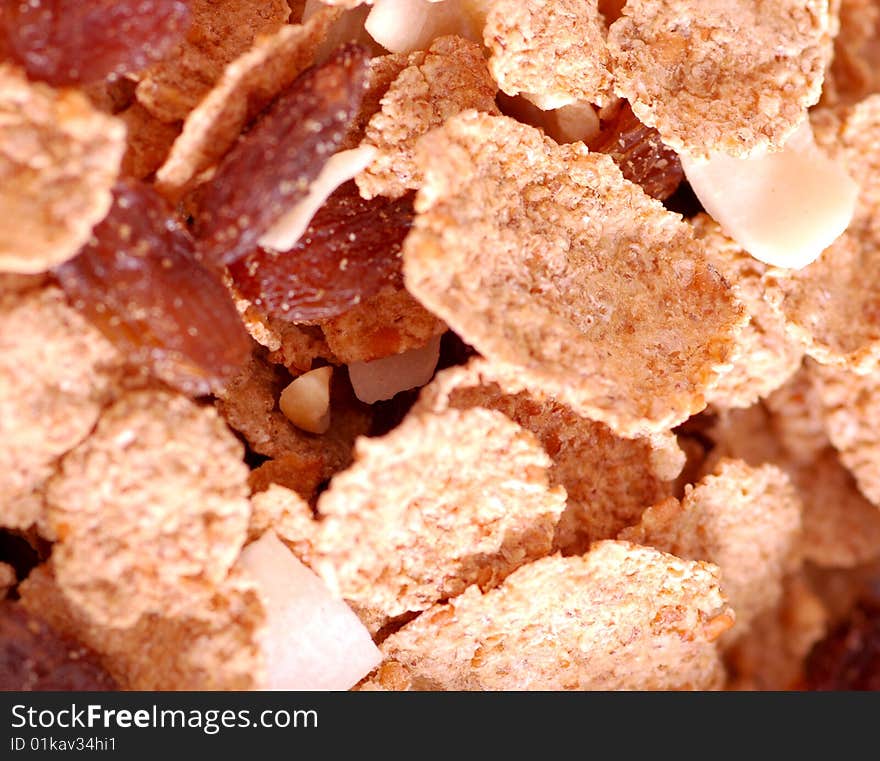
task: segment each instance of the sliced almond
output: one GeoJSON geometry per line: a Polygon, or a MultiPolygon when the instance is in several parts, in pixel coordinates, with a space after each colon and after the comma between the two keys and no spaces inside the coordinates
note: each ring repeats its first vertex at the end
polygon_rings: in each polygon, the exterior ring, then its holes
{"type": "Polygon", "coordinates": [[[279,399],[279,406],[284,415],[295,425],[301,429],[311,433],[320,434],[326,433],[330,424],[330,384],[333,368],[329,365],[308,372],[298,377],[285,388],[279,399]]]}
{"type": "Polygon", "coordinates": [[[720,152],[705,160],[679,154],[687,179],[705,208],[720,224],[725,232],[757,259],[775,266],[799,269],[811,263],[844,232],[852,219],[858,194],[858,187],[842,166],[834,162],[816,145],[810,124],[807,119],[789,139],[781,151],[739,159],[720,152]]]}
{"type": "Polygon", "coordinates": [[[440,336],[436,336],[425,346],[370,362],[355,362],[348,365],[350,379],[356,396],[362,401],[369,404],[390,398],[402,391],[423,386],[431,379],[439,358],[440,336]]]}
{"type": "Polygon", "coordinates": [[[481,41],[484,15],[480,10],[480,0],[376,0],[364,26],[374,40],[392,53],[406,53],[427,49],[435,38],[445,35],[454,34],[476,41],[481,41]]]}

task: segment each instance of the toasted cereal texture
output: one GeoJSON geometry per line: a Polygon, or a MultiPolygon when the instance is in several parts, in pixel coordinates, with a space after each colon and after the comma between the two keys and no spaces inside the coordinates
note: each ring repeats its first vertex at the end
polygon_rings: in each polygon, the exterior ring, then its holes
{"type": "Polygon", "coordinates": [[[267,530],[273,530],[280,538],[296,547],[297,543],[303,536],[311,533],[312,511],[305,499],[291,489],[273,482],[266,490],[253,494],[251,498],[252,509],[248,529],[248,542],[258,540],[267,530]]]}
{"type": "Polygon", "coordinates": [[[187,116],[181,135],[175,142],[168,158],[156,175],[158,189],[171,198],[179,198],[198,174],[216,163],[233,144],[245,126],[291,84],[313,61],[318,48],[329,27],[338,19],[340,10],[326,9],[314,15],[303,25],[284,25],[273,35],[259,39],[255,45],[228,65],[215,86],[187,116]]]}
{"type": "Polygon", "coordinates": [[[535,435],[553,462],[549,473],[551,486],[561,485],[567,491],[567,504],[556,530],[554,546],[567,554],[579,554],[587,550],[592,541],[616,537],[620,530],[637,522],[645,508],[671,495],[674,481],[683,464],[683,454],[672,436],[630,439],[619,438],[605,425],[579,416],[564,405],[549,399],[539,401],[525,392],[507,395],[493,378],[491,365],[478,359],[463,367],[454,367],[440,373],[421,393],[417,409],[426,408],[438,412],[451,408],[464,409],[479,407],[497,410],[535,435]]]}
{"type": "Polygon", "coordinates": [[[839,453],[840,460],[854,476],[861,492],[875,505],[880,506],[880,418],[880,384],[875,373],[859,375],[843,368],[817,366],[812,370],[816,381],[817,395],[821,401],[824,423],[829,439],[839,453]]]}
{"type": "Polygon", "coordinates": [[[768,266],[755,259],[724,234],[719,225],[706,214],[702,213],[691,220],[697,238],[704,243],[708,260],[730,284],[738,299],[744,304],[750,320],[737,338],[737,347],[732,359],[732,366],[706,394],[707,400],[716,408],[736,408],[747,407],[782,386],[799,368],[804,351],[802,346],[787,335],[784,321],[771,307],[767,299],[762,278],[768,266]]]}
{"type": "Polygon", "coordinates": [[[24,273],[39,273],[72,257],[87,240],[93,226],[105,216],[111,205],[111,189],[116,179],[125,147],[125,128],[120,121],[95,109],[83,95],[72,89],[56,90],[43,84],[29,82],[19,70],[8,64],[0,64],[0,214],[6,220],[16,220],[0,226],[0,270],[24,273]]]}
{"type": "Polygon", "coordinates": [[[814,363],[806,360],[800,370],[786,383],[767,397],[764,401],[764,407],[769,415],[769,426],[775,438],[787,457],[800,464],[807,465],[821,455],[829,443],[822,411],[822,402],[817,392],[814,363]]]}
{"type": "Polygon", "coordinates": [[[725,459],[716,466],[714,474],[687,488],[681,501],[671,498],[646,510],[637,526],[620,532],[621,539],[644,545],[649,545],[682,558],[712,562],[721,569],[721,586],[736,614],[736,623],[731,634],[742,635],[756,615],[774,606],[781,598],[783,577],[798,565],[802,506],[797,493],[784,471],[770,464],[754,469],[742,461],[725,459]]]}
{"type": "Polygon", "coordinates": [[[443,124],[448,118],[470,108],[493,114],[499,113],[494,99],[497,89],[488,71],[481,47],[475,43],[456,36],[447,36],[436,39],[427,51],[414,53],[409,58],[408,67],[401,72],[381,99],[381,109],[369,122],[362,145],[374,146],[379,152],[372,162],[356,179],[361,195],[367,198],[383,195],[395,198],[403,196],[407,190],[420,188],[422,181],[422,171],[414,156],[416,140],[432,128],[443,124]]]}
{"type": "Polygon", "coordinates": [[[46,488],[50,523],[60,539],[53,547],[52,559],[59,585],[78,608],[98,623],[121,628],[133,625],[142,614],[153,613],[174,616],[187,609],[196,597],[225,578],[245,539],[249,513],[246,465],[242,462],[243,448],[212,408],[195,404],[184,397],[161,391],[143,391],[126,394],[104,412],[93,434],[65,457],[46,488]]]}
{"type": "Polygon", "coordinates": [[[9,591],[17,584],[17,575],[15,569],[9,564],[4,562],[0,562],[0,600],[6,599],[9,591]]]}
{"type": "Polygon", "coordinates": [[[476,690],[651,690],[714,689],[723,684],[723,671],[714,641],[734,620],[719,587],[719,570],[712,564],[682,560],[661,552],[623,542],[597,542],[587,555],[567,557],[553,556],[530,563],[509,576],[499,588],[483,593],[474,585],[448,604],[433,607],[384,641],[382,652],[408,669],[415,689],[476,690]]]}
{"type": "Polygon", "coordinates": [[[770,462],[785,470],[795,487],[803,505],[801,551],[804,559],[824,567],[845,568],[867,562],[880,556],[880,512],[860,493],[852,476],[840,462],[834,449],[828,444],[810,459],[799,459],[791,455],[776,436],[770,423],[770,415],[760,404],[744,410],[731,411],[720,417],[710,436],[717,444],[706,464],[709,469],[722,457],[738,457],[754,467],[770,462]]]}
{"type": "Polygon", "coordinates": [[[859,372],[866,372],[875,366],[880,358],[880,295],[877,285],[880,280],[880,161],[880,142],[876,138],[880,125],[880,95],[867,98],[835,118],[824,112],[817,114],[814,124],[817,140],[836,159],[845,163],[850,174],[861,188],[853,219],[847,231],[812,264],[799,271],[771,270],[767,278],[772,304],[784,317],[789,331],[804,344],[808,354],[823,364],[845,365],[859,372]]]}
{"type": "Polygon", "coordinates": [[[395,661],[387,660],[382,663],[376,671],[354,689],[358,691],[408,691],[412,689],[411,678],[407,669],[401,664],[395,661]]]}
{"type": "Polygon", "coordinates": [[[221,415],[231,427],[243,435],[250,447],[257,453],[279,460],[291,455],[299,459],[292,464],[298,468],[300,457],[307,461],[317,457],[321,463],[321,481],[350,464],[355,439],[368,431],[371,420],[369,409],[331,391],[331,426],[326,434],[319,435],[309,434],[297,428],[282,414],[277,403],[281,392],[290,382],[290,377],[255,354],[248,365],[217,396],[216,406],[221,415]]]}
{"type": "Polygon", "coordinates": [[[804,659],[816,642],[824,636],[827,625],[827,613],[821,600],[811,588],[807,579],[801,574],[795,574],[784,579],[782,597],[776,605],[758,616],[752,623],[750,628],[725,655],[729,676],[727,689],[773,691],[802,689],[804,659]]]}
{"type": "Polygon", "coordinates": [[[509,95],[523,94],[547,110],[580,101],[603,105],[610,99],[612,83],[609,55],[606,44],[606,28],[596,0],[490,0],[482,39],[491,53],[489,67],[500,89],[509,95]]]}
{"type": "Polygon", "coordinates": [[[392,53],[391,54],[374,56],[369,62],[369,67],[366,74],[366,84],[359,112],[352,122],[346,136],[340,146],[340,150],[356,148],[365,137],[368,123],[381,110],[381,102],[391,86],[403,70],[410,66],[410,54],[392,53]]]}
{"type": "Polygon", "coordinates": [[[110,343],[77,312],[67,305],[59,288],[50,287],[0,296],[0,438],[5,443],[0,450],[0,527],[25,529],[40,518],[43,500],[32,498],[32,492],[52,473],[56,459],[82,441],[93,428],[102,408],[114,394],[122,359],[110,343]]]}
{"type": "Polygon", "coordinates": [[[806,109],[819,101],[825,66],[829,24],[827,0],[772,0],[758,4],[750,0],[628,0],[621,17],[611,25],[608,40],[616,93],[629,100],[636,115],[646,124],[659,130],[664,142],[677,151],[701,157],[720,151],[740,157],[763,149],[780,147],[805,118],[806,109]]]}
{"type": "Polygon", "coordinates": [[[21,599],[26,608],[42,616],[58,631],[78,639],[98,652],[105,669],[127,690],[248,690],[259,688],[265,666],[257,640],[266,616],[262,601],[252,583],[234,573],[208,595],[193,600],[177,618],[160,612],[145,614],[128,627],[120,628],[99,624],[67,597],[47,566],[43,565],[34,570],[20,586],[21,599]]]}
{"type": "Polygon", "coordinates": [[[274,483],[292,490],[304,499],[311,500],[316,496],[318,488],[325,479],[326,468],[324,458],[317,454],[290,453],[267,461],[252,470],[248,480],[252,495],[268,490],[274,483]]]}
{"type": "Polygon", "coordinates": [[[165,122],[182,121],[218,81],[227,65],[250,49],[258,37],[275,33],[287,22],[291,10],[285,0],[192,0],[189,4],[192,20],[184,39],[161,60],[142,73],[136,92],[139,102],[155,116],[165,122]]]}
{"type": "Polygon", "coordinates": [[[455,117],[420,141],[419,158],[427,179],[415,202],[418,215],[403,250],[406,289],[488,359],[511,368],[531,390],[542,390],[585,416],[604,422],[621,435],[630,436],[666,431],[705,406],[704,392],[716,379],[729,358],[745,314],[722,279],[707,264],[689,226],[624,178],[609,156],[588,153],[583,144],[558,145],[537,130],[506,118],[468,112],[455,117]]]}
{"type": "Polygon", "coordinates": [[[127,133],[126,151],[122,161],[122,174],[142,180],[150,177],[164,162],[174,142],[180,133],[181,127],[179,123],[166,123],[159,120],[139,103],[134,103],[118,115],[126,127],[127,133]]]}
{"type": "Polygon", "coordinates": [[[341,315],[320,322],[327,345],[337,361],[347,364],[352,362],[371,361],[424,346],[435,336],[440,335],[446,331],[446,325],[414,299],[405,288],[390,285],[341,315]]]}
{"type": "Polygon", "coordinates": [[[357,440],[354,465],[335,476],[317,502],[318,521],[303,528],[303,536],[292,544],[294,551],[360,614],[366,625],[375,632],[391,618],[424,610],[436,602],[456,596],[473,583],[487,590],[522,564],[550,553],[555,527],[565,506],[565,491],[548,485],[549,459],[533,436],[498,412],[484,410],[451,411],[410,415],[386,437],[357,440]]]}
{"type": "Polygon", "coordinates": [[[833,56],[826,72],[820,106],[831,106],[850,105],[880,89],[880,77],[877,72],[880,61],[880,50],[875,42],[880,33],[880,7],[875,0],[835,0],[830,7],[838,6],[838,30],[833,43],[833,56]]]}

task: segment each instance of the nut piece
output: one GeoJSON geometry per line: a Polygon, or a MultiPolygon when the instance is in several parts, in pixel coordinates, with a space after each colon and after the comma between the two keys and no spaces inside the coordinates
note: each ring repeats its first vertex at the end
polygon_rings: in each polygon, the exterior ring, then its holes
{"type": "Polygon", "coordinates": [[[433,40],[439,37],[452,34],[479,42],[485,14],[481,9],[481,0],[375,0],[365,23],[366,30],[381,46],[393,53],[407,53],[427,49],[433,40]]]}
{"type": "Polygon", "coordinates": [[[595,544],[589,554],[564,558],[555,556],[533,562],[512,574],[499,588],[483,593],[474,585],[447,605],[437,605],[383,641],[382,652],[408,669],[415,689],[480,690],[613,690],[710,689],[722,686],[723,672],[713,640],[733,623],[733,616],[719,589],[719,570],[711,564],[682,560],[658,551],[621,542],[606,541],[595,544]]]}
{"type": "Polygon", "coordinates": [[[282,392],[279,401],[279,407],[286,417],[295,425],[301,429],[311,433],[320,434],[326,433],[330,425],[330,383],[333,370],[332,366],[325,366],[308,372],[293,380],[282,392]]]}
{"type": "Polygon", "coordinates": [[[723,230],[750,254],[763,262],[780,267],[799,269],[811,263],[846,230],[853,217],[859,189],[840,164],[831,160],[816,144],[808,118],[788,137],[782,150],[739,158],[720,153],[705,159],[694,158],[685,153],[679,154],[686,177],[705,208],[720,224],[723,230]]]}
{"type": "Polygon", "coordinates": [[[42,272],[72,257],[88,239],[93,226],[105,216],[112,204],[111,189],[117,177],[125,149],[125,127],[121,121],[95,110],[84,95],[73,89],[57,91],[43,84],[31,83],[15,67],[0,63],[0,215],[6,222],[0,226],[0,270],[24,273],[42,272]]]}
{"type": "Polygon", "coordinates": [[[270,531],[244,549],[238,565],[256,584],[267,611],[267,625],[259,638],[264,654],[267,680],[262,689],[281,690],[348,690],[381,663],[381,654],[372,641],[368,632],[352,610],[342,601],[334,598],[320,578],[302,564],[274,533],[270,531]]]}
{"type": "Polygon", "coordinates": [[[402,391],[423,386],[431,379],[439,359],[440,343],[441,336],[437,335],[422,347],[368,362],[353,362],[348,367],[350,380],[356,396],[363,402],[370,404],[391,398],[402,391]]]}

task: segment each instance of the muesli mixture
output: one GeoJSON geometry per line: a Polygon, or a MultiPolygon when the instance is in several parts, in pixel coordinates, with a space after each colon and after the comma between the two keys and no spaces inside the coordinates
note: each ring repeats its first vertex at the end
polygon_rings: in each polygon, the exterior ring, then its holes
{"type": "Polygon", "coordinates": [[[0,22],[0,686],[4,689],[293,690],[764,690],[880,688],[880,0],[1,0],[0,22]]]}

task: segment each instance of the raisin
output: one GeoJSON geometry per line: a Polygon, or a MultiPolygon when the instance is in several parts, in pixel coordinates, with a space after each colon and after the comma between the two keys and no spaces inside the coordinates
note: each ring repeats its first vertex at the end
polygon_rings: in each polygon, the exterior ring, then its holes
{"type": "Polygon", "coordinates": [[[265,314],[292,321],[325,319],[344,313],[365,298],[374,295],[386,284],[399,284],[401,280],[401,247],[413,222],[413,192],[395,200],[379,196],[369,200],[362,199],[354,182],[348,182],[336,190],[314,216],[304,234],[289,252],[275,252],[258,248],[228,268],[238,291],[265,314]]]}
{"type": "Polygon", "coordinates": [[[880,690],[880,604],[864,602],[855,608],[849,619],[813,648],[806,662],[806,685],[808,689],[821,691],[858,690],[880,690]]]}
{"type": "Polygon", "coordinates": [[[118,689],[117,684],[103,668],[94,652],[72,639],[58,634],[45,623],[31,615],[18,602],[0,601],[0,691],[17,690],[40,691],[46,690],[105,691],[118,689]]]}
{"type": "Polygon", "coordinates": [[[647,194],[661,201],[672,195],[684,179],[684,173],[678,155],[663,143],[657,130],[642,124],[634,114],[629,104],[624,101],[615,115],[602,125],[601,131],[589,144],[590,150],[610,155],[626,178],[642,187],[647,194]]]}
{"type": "Polygon", "coordinates": [[[338,150],[349,126],[357,114],[364,94],[368,57],[364,49],[355,45],[347,45],[335,51],[326,62],[306,70],[239,141],[222,160],[213,179],[201,194],[195,228],[206,258],[219,264],[229,264],[255,247],[259,238],[287,211],[307,194],[311,182],[316,178],[327,159],[338,150]]]}
{"type": "Polygon", "coordinates": [[[0,8],[0,53],[23,67],[30,78],[61,86],[89,83],[139,70],[159,58],[181,38],[189,23],[190,15],[187,4],[178,0],[24,0],[13,2],[9,0],[0,8]]]}
{"type": "Polygon", "coordinates": [[[224,383],[248,359],[251,343],[228,291],[218,277],[198,261],[191,236],[175,220],[168,205],[151,187],[133,180],[123,180],[115,188],[113,205],[107,217],[94,229],[92,238],[75,258],[54,270],[71,303],[85,314],[131,360],[149,367],[156,376],[189,395],[205,395],[224,383]]]}

